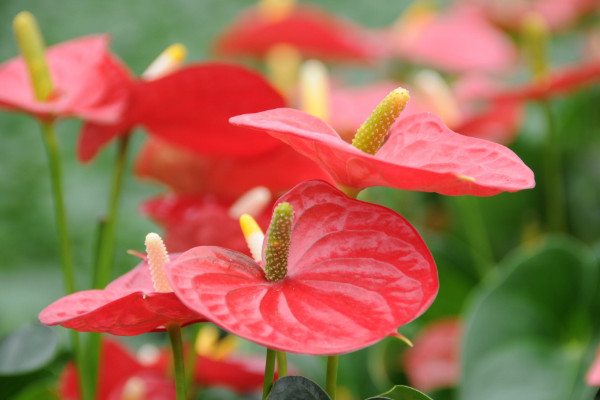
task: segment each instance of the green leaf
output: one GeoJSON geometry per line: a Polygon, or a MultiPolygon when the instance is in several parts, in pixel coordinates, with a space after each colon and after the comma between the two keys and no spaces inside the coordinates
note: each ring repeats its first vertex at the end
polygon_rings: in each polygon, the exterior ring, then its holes
{"type": "Polygon", "coordinates": [[[431,398],[419,391],[413,388],[406,386],[397,385],[393,387],[390,391],[386,392],[375,397],[372,397],[366,400],[432,400],[431,398]]]}
{"type": "Polygon", "coordinates": [[[4,337],[0,342],[0,376],[5,375],[18,375],[28,373],[41,368],[48,364],[56,355],[58,348],[58,339],[53,330],[43,325],[36,324],[21,328],[4,337]]]}
{"type": "Polygon", "coordinates": [[[274,385],[270,394],[267,400],[331,400],[327,393],[316,384],[307,378],[300,376],[287,376],[277,380],[274,385]]]}
{"type": "Polygon", "coordinates": [[[20,392],[13,400],[37,400],[41,399],[50,400],[60,400],[60,397],[56,389],[48,383],[38,383],[29,386],[24,390],[20,392]]]}
{"type": "Polygon", "coordinates": [[[598,280],[597,267],[589,249],[572,240],[564,238],[553,238],[535,252],[521,252],[502,265],[503,277],[493,284],[476,294],[467,312],[463,353],[463,377],[459,392],[459,400],[498,400],[502,399],[521,400],[536,400],[591,399],[595,390],[585,386],[583,376],[593,356],[598,330],[592,323],[600,312],[598,304],[594,299],[598,280]]]}

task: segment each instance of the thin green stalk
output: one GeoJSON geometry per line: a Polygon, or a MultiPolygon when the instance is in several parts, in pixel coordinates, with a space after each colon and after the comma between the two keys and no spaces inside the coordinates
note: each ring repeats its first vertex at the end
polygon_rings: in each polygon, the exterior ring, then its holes
{"type": "Polygon", "coordinates": [[[478,198],[470,196],[457,196],[456,200],[462,225],[464,229],[470,253],[479,277],[482,278],[490,271],[495,262],[489,236],[483,218],[478,198]]]}
{"type": "Polygon", "coordinates": [[[561,155],[558,140],[558,134],[551,107],[548,101],[541,101],[540,104],[544,114],[547,124],[547,132],[545,152],[544,157],[544,169],[546,208],[546,222],[549,230],[555,232],[560,232],[566,230],[565,192],[564,187],[561,155]]]}
{"type": "Polygon", "coordinates": [[[275,366],[276,356],[277,351],[267,348],[266,361],[264,379],[263,389],[262,400],[266,400],[271,389],[273,385],[274,377],[275,366]]]}
{"type": "MultiPolygon", "coordinates": [[[[69,294],[75,292],[74,271],[65,207],[63,192],[62,172],[60,156],[57,142],[54,130],[54,123],[51,121],[41,121],[42,136],[48,160],[48,165],[50,173],[50,177],[56,227],[58,236],[62,275],[65,292],[69,294]]],[[[72,330],[69,335],[71,344],[79,374],[79,383],[83,400],[92,399],[94,391],[86,372],[86,365],[81,346],[79,332],[72,330]]]]}
{"type": "Polygon", "coordinates": [[[332,400],[335,400],[336,394],[337,380],[337,376],[339,356],[335,355],[333,356],[328,356],[327,360],[326,381],[326,385],[325,389],[328,394],[332,400]]]}
{"type": "Polygon", "coordinates": [[[110,280],[114,251],[114,243],[115,229],[121,193],[122,185],[130,134],[126,134],[119,139],[117,158],[115,164],[111,185],[108,210],[108,214],[103,227],[100,232],[101,236],[99,246],[98,257],[93,285],[94,288],[99,289],[103,288],[108,284],[110,280]]]}
{"type": "Polygon", "coordinates": [[[176,385],[176,400],[186,400],[186,380],[182,340],[180,324],[170,323],[166,325],[172,349],[174,364],[174,369],[176,385]]]}
{"type": "Polygon", "coordinates": [[[277,351],[277,365],[278,377],[280,378],[286,376],[287,376],[287,357],[285,352],[281,351],[277,351]]]}

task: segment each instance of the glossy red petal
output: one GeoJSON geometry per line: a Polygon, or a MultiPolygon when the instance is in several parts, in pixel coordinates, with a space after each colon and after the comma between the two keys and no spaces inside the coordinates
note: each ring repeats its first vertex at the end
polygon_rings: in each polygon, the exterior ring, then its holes
{"type": "Polygon", "coordinates": [[[509,72],[517,62],[517,52],[515,47],[507,36],[484,19],[482,14],[469,7],[456,7],[439,15],[415,34],[403,35],[393,38],[396,42],[398,55],[401,59],[415,63],[428,65],[444,71],[456,73],[462,73],[475,71],[496,74],[509,72]]]}
{"type": "Polygon", "coordinates": [[[134,119],[152,134],[172,144],[200,154],[228,156],[249,157],[268,152],[278,146],[277,141],[270,138],[259,139],[247,133],[247,129],[233,126],[228,123],[229,117],[246,112],[255,112],[283,106],[285,102],[282,96],[260,75],[248,69],[234,65],[219,63],[208,63],[188,66],[160,79],[140,83],[134,119]]]}
{"type": "MultiPolygon", "coordinates": [[[[204,156],[171,146],[163,141],[153,139],[146,143],[138,155],[136,162],[136,174],[144,178],[149,178],[165,184],[176,194],[187,196],[197,196],[211,195],[223,202],[232,203],[248,191],[258,186],[264,186],[276,195],[280,195],[302,181],[313,179],[328,179],[327,174],[314,162],[298,153],[286,145],[277,142],[277,147],[266,153],[250,158],[204,156]]],[[[250,137],[256,137],[251,132],[250,137]]]]}
{"type": "Polygon", "coordinates": [[[313,6],[297,5],[288,16],[280,20],[272,21],[264,17],[260,11],[256,9],[249,10],[240,16],[217,40],[215,51],[218,55],[229,56],[241,56],[262,57],[275,45],[283,43],[291,45],[298,49],[305,57],[329,60],[371,61],[381,54],[381,43],[374,40],[367,31],[347,21],[341,20],[313,6]]]}
{"type": "Polygon", "coordinates": [[[330,185],[319,180],[300,184],[279,200],[291,203],[295,213],[292,229],[287,277],[277,282],[267,282],[261,267],[251,259],[239,253],[216,247],[199,247],[189,250],[167,266],[166,272],[173,288],[183,302],[229,332],[268,347],[289,352],[311,354],[340,354],[360,349],[378,341],[421,314],[432,302],[438,290],[437,273],[434,262],[426,246],[414,228],[399,215],[383,207],[351,199],[330,185]]]}
{"type": "Polygon", "coordinates": [[[414,341],[414,347],[407,349],[402,361],[411,386],[425,392],[456,386],[459,382],[460,370],[460,343],[462,339],[462,323],[457,319],[443,319],[435,322],[427,326],[414,341]]]}
{"type": "Polygon", "coordinates": [[[488,196],[505,191],[511,192],[533,187],[535,183],[532,171],[509,149],[499,144],[458,134],[448,129],[438,117],[429,113],[418,114],[401,119],[391,128],[388,140],[374,156],[364,153],[342,140],[332,128],[319,119],[303,112],[291,109],[278,109],[260,113],[237,116],[231,119],[232,124],[265,130],[273,136],[291,145],[294,149],[319,163],[339,185],[360,189],[372,186],[385,186],[409,190],[429,191],[449,195],[469,195],[488,196]]]}
{"type": "Polygon", "coordinates": [[[56,301],[44,309],[39,315],[39,320],[42,324],[50,326],[57,325],[84,332],[100,332],[126,336],[136,335],[152,331],[163,330],[165,325],[171,322],[183,325],[191,323],[205,321],[202,316],[189,309],[181,303],[174,293],[156,293],[153,288],[148,265],[144,262],[129,272],[107,286],[106,290],[89,290],[77,292],[66,296],[56,301]]]}
{"type": "MultiPolygon", "coordinates": [[[[228,215],[231,204],[221,202],[210,196],[198,198],[187,198],[174,195],[168,195],[151,199],[143,203],[142,211],[164,228],[166,245],[171,251],[178,252],[184,251],[197,246],[209,245],[220,246],[250,255],[246,241],[240,228],[239,220],[228,215]]],[[[263,229],[267,229],[270,219],[270,207],[266,207],[262,214],[253,216],[263,229]]]]}
{"type": "Polygon", "coordinates": [[[49,101],[40,102],[35,99],[28,72],[20,56],[0,65],[0,85],[3,89],[0,93],[0,106],[15,111],[23,111],[44,118],[50,118],[68,116],[76,116],[89,120],[106,123],[117,120],[130,95],[132,80],[128,70],[107,50],[109,39],[105,34],[76,39],[48,48],[46,55],[54,89],[49,101]]]}

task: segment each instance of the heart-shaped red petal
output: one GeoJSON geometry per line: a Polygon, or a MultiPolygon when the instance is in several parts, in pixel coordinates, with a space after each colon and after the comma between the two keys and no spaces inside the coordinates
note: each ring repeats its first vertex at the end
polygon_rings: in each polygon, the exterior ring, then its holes
{"type": "Polygon", "coordinates": [[[332,128],[320,119],[300,111],[291,109],[277,109],[260,113],[237,116],[230,120],[233,124],[265,130],[273,136],[291,145],[294,149],[319,163],[332,177],[338,185],[361,189],[371,186],[385,186],[409,190],[427,191],[450,195],[467,195],[489,196],[505,191],[511,192],[533,187],[535,183],[532,171],[509,149],[499,144],[458,134],[448,129],[438,117],[430,113],[417,114],[401,119],[391,128],[387,141],[374,156],[364,153],[342,140],[332,128]]]}
{"type": "Polygon", "coordinates": [[[184,306],[174,293],[156,293],[153,287],[148,265],[144,262],[126,274],[109,284],[105,290],[89,290],[77,292],[64,297],[56,301],[44,309],[39,315],[39,320],[42,324],[51,326],[58,325],[84,332],[101,332],[125,336],[136,335],[152,331],[162,331],[167,323],[175,323],[184,325],[205,320],[202,316],[184,306]]]}
{"type": "Polygon", "coordinates": [[[230,250],[214,247],[199,247],[189,250],[164,268],[175,293],[185,304],[229,332],[268,347],[289,352],[311,354],[340,354],[360,349],[378,341],[421,314],[432,302],[438,290],[437,273],[434,262],[426,246],[414,228],[398,214],[386,208],[352,199],[326,183],[319,181],[301,183],[278,201],[291,204],[294,210],[287,275],[284,279],[274,282],[267,281],[261,266],[248,257],[230,250]]]}

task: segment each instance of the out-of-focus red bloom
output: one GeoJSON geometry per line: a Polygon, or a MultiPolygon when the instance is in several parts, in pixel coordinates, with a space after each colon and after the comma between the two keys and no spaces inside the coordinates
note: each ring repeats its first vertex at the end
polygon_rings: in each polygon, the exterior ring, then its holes
{"type": "Polygon", "coordinates": [[[409,190],[427,191],[450,195],[466,195],[490,196],[505,191],[511,192],[533,187],[535,183],[532,171],[509,149],[499,144],[458,134],[448,129],[438,117],[428,113],[418,114],[397,120],[390,130],[386,141],[374,155],[368,154],[343,141],[329,125],[317,118],[297,110],[289,109],[277,109],[260,113],[237,116],[231,119],[232,124],[264,130],[273,136],[291,145],[294,149],[319,163],[331,176],[338,185],[356,189],[361,189],[371,186],[386,186],[409,190]]]}
{"type": "Polygon", "coordinates": [[[78,147],[78,155],[81,161],[87,161],[93,158],[100,148],[116,137],[130,131],[134,126],[141,125],[151,134],[174,145],[179,146],[200,154],[246,157],[256,156],[270,151],[277,147],[277,141],[270,138],[257,140],[245,130],[228,124],[228,118],[241,113],[261,111],[275,107],[281,107],[286,104],[282,96],[258,74],[243,67],[221,63],[208,63],[187,66],[163,77],[149,81],[138,81],[132,89],[128,107],[115,124],[88,123],[83,126],[78,147]]]}
{"type": "Polygon", "coordinates": [[[111,123],[117,119],[129,100],[132,81],[130,74],[117,58],[108,51],[109,38],[105,34],[74,39],[51,47],[46,51],[46,58],[54,89],[46,101],[36,100],[31,84],[31,78],[22,57],[17,57],[0,65],[0,107],[12,111],[22,111],[43,119],[50,119],[62,117],[73,116],[96,122],[111,123]]]}
{"type": "Polygon", "coordinates": [[[246,57],[263,58],[268,51],[278,44],[284,44],[291,45],[308,58],[336,61],[352,61],[367,62],[382,55],[382,44],[364,29],[348,21],[342,20],[315,7],[303,4],[299,4],[281,15],[273,16],[257,7],[250,8],[240,15],[216,40],[215,51],[219,56],[236,57],[246,57]]]}
{"type": "Polygon", "coordinates": [[[528,14],[535,13],[543,17],[551,29],[556,30],[566,28],[574,22],[580,17],[598,8],[598,4],[597,0],[515,0],[508,1],[504,0],[462,0],[468,6],[480,8],[490,20],[503,27],[514,30],[520,29],[524,19],[528,14]]]}
{"type": "Polygon", "coordinates": [[[457,319],[443,319],[432,323],[425,327],[414,340],[414,347],[407,349],[402,360],[405,372],[412,387],[425,392],[430,392],[439,389],[455,386],[459,382],[460,368],[460,344],[462,337],[462,323],[457,319]]]}
{"type": "MultiPolygon", "coordinates": [[[[426,246],[414,228],[398,214],[386,208],[352,199],[326,183],[319,181],[303,182],[279,199],[279,203],[287,202],[294,211],[285,277],[276,281],[267,280],[261,264],[244,255],[218,247],[197,247],[182,254],[178,260],[167,265],[166,274],[174,290],[184,303],[205,315],[215,324],[236,335],[273,349],[303,354],[341,354],[368,346],[395,332],[398,327],[414,319],[427,309],[434,299],[438,289],[437,273],[434,262],[426,246]]],[[[268,232],[263,245],[263,260],[268,236],[268,232]]]]}
{"type": "Polygon", "coordinates": [[[444,12],[438,14],[432,10],[410,14],[385,34],[392,43],[391,48],[393,56],[405,62],[425,65],[451,73],[459,73],[472,72],[502,74],[510,71],[517,61],[517,52],[515,47],[507,36],[488,22],[480,12],[472,7],[454,7],[444,12]]]}
{"type": "MultiPolygon", "coordinates": [[[[127,384],[133,379],[138,379],[142,395],[144,400],[167,400],[176,398],[176,392],[174,383],[170,382],[161,368],[146,366],[137,361],[122,344],[116,341],[103,338],[100,353],[100,369],[99,374],[97,400],[119,400],[123,398],[123,393],[127,384]]],[[[59,392],[62,400],[79,400],[77,371],[73,363],[68,363],[59,379],[59,392]]]]}
{"type": "Polygon", "coordinates": [[[581,65],[571,66],[550,72],[549,76],[544,79],[497,91],[489,96],[489,98],[496,101],[527,100],[540,100],[564,94],[600,80],[600,60],[594,60],[581,65]]]}
{"type": "Polygon", "coordinates": [[[592,364],[589,368],[586,374],[585,379],[586,384],[590,386],[600,386],[600,347],[598,347],[596,356],[592,364]]]}
{"type": "MultiPolygon", "coordinates": [[[[231,204],[248,191],[258,186],[267,187],[276,197],[303,181],[313,179],[327,179],[327,175],[316,163],[304,156],[297,153],[287,145],[277,142],[273,150],[253,157],[209,156],[203,156],[181,148],[174,147],[161,140],[152,139],[146,143],[137,157],[135,168],[138,177],[147,178],[163,183],[175,194],[187,197],[211,196],[224,203],[231,204]]],[[[250,138],[256,137],[253,133],[247,133],[250,138]]]]}
{"type": "Polygon", "coordinates": [[[84,332],[100,332],[126,336],[137,335],[148,332],[164,330],[167,323],[176,323],[182,325],[205,321],[204,317],[189,309],[177,298],[173,292],[164,293],[155,291],[148,263],[143,261],[138,266],[109,284],[104,290],[85,290],[68,295],[56,301],[44,309],[39,315],[39,319],[42,324],[50,326],[57,325],[84,332]]]}
{"type": "MultiPolygon", "coordinates": [[[[136,388],[131,386],[138,385],[139,392],[144,400],[167,400],[176,398],[176,391],[174,383],[168,378],[170,369],[170,355],[168,349],[160,350],[156,359],[149,362],[141,362],[128,351],[121,343],[104,337],[102,341],[98,391],[97,400],[119,400],[123,399],[124,392],[136,388]]],[[[197,356],[194,368],[194,381],[203,387],[223,387],[239,393],[250,393],[256,391],[263,384],[265,361],[263,357],[259,358],[230,356],[221,359],[217,359],[207,356],[197,356]]],[[[73,364],[69,363],[63,371],[59,380],[59,392],[62,399],[67,400],[75,400],[79,399],[77,372],[73,364]]]]}
{"type": "MultiPolygon", "coordinates": [[[[143,212],[164,228],[166,246],[174,252],[181,252],[197,246],[212,245],[224,247],[246,254],[250,254],[245,240],[240,230],[238,218],[231,215],[230,211],[232,203],[222,201],[215,197],[209,195],[198,197],[184,197],[172,194],[150,199],[144,202],[141,207],[143,212]]],[[[261,227],[267,227],[270,219],[271,202],[265,205],[264,210],[257,215],[253,215],[261,227]]]]}

